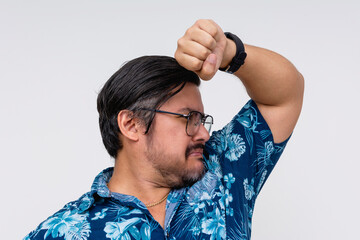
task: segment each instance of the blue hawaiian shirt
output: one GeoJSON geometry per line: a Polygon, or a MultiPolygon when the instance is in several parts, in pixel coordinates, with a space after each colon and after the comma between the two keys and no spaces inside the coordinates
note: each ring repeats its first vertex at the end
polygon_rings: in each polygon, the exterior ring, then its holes
{"type": "Polygon", "coordinates": [[[270,130],[254,102],[250,100],[232,120],[222,130],[214,132],[206,144],[204,157],[206,163],[207,171],[203,178],[192,186],[177,190],[172,190],[168,196],[166,205],[165,230],[155,220],[142,202],[135,197],[116,193],[110,192],[106,184],[112,176],[113,168],[104,169],[95,179],[90,191],[82,196],[77,200],[67,204],[59,211],[40,224],[36,229],[27,235],[24,239],[56,239],[77,240],[98,239],[124,240],[135,239],[139,240],[180,239],[208,239],[212,240],[229,239],[239,240],[251,238],[251,222],[255,200],[265,182],[284,149],[287,140],[279,144],[275,144],[270,130]]]}

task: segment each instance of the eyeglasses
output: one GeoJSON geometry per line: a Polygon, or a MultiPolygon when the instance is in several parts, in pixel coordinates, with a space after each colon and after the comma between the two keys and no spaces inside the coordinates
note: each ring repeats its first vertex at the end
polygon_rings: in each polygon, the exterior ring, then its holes
{"type": "Polygon", "coordinates": [[[196,134],[199,130],[200,126],[200,124],[203,124],[207,131],[210,132],[212,124],[213,124],[213,117],[210,115],[206,115],[200,112],[196,111],[191,111],[187,114],[174,113],[172,112],[165,111],[154,109],[141,108],[140,110],[150,111],[158,113],[162,113],[175,115],[183,118],[187,119],[186,128],[186,132],[188,136],[192,136],[196,134]]]}

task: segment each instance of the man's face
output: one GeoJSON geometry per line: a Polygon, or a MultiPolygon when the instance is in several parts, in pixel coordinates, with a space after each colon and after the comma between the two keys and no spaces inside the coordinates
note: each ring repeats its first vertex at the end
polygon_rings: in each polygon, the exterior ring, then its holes
{"type": "MultiPolygon", "coordinates": [[[[145,154],[147,159],[153,167],[159,177],[159,184],[168,187],[175,188],[179,188],[191,185],[203,177],[205,171],[203,160],[203,148],[205,143],[209,138],[209,134],[202,124],[199,131],[192,136],[188,136],[186,132],[186,119],[175,115],[160,113],[156,113],[154,120],[152,124],[152,129],[146,139],[146,150],[145,154]]],[[[200,93],[197,86],[191,83],[187,83],[183,89],[177,94],[168,100],[160,109],[160,110],[183,114],[187,114],[191,111],[198,111],[203,113],[203,106],[200,93]]]]}

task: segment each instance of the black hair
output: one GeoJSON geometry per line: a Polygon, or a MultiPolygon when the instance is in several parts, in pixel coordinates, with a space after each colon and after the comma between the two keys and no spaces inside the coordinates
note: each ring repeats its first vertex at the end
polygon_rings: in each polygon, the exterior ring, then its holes
{"type": "Polygon", "coordinates": [[[198,86],[201,84],[199,78],[195,73],[180,66],[174,58],[165,56],[144,56],[129,61],[110,77],[101,90],[97,99],[97,109],[99,113],[99,122],[102,139],[106,149],[111,156],[116,158],[118,151],[122,149],[122,143],[119,137],[121,133],[117,123],[117,116],[121,110],[129,110],[133,112],[134,116],[140,119],[148,127],[146,133],[149,129],[154,116],[154,112],[144,111],[138,111],[142,108],[146,108],[157,109],[169,99],[180,91],[188,81],[198,86]]]}

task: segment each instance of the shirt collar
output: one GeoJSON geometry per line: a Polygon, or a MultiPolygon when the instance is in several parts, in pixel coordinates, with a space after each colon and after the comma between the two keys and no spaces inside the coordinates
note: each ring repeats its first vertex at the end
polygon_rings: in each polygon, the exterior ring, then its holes
{"type": "MultiPolygon", "coordinates": [[[[108,167],[110,168],[105,169],[96,176],[91,187],[91,191],[85,194],[80,198],[78,202],[77,207],[81,212],[88,210],[95,202],[94,193],[103,198],[112,198],[120,202],[125,205],[146,210],[148,210],[143,203],[135,197],[111,192],[108,187],[107,184],[110,180],[112,176],[114,169],[113,167],[108,167]]],[[[167,200],[168,204],[167,203],[167,208],[174,208],[176,204],[182,197],[188,188],[182,188],[184,189],[173,190],[171,191],[167,200]]]]}
{"type": "Polygon", "coordinates": [[[94,192],[95,192],[100,196],[105,198],[111,196],[111,193],[107,186],[107,184],[112,176],[114,169],[113,167],[108,167],[110,168],[105,169],[96,176],[93,183],[91,187],[91,191],[94,192]]]}
{"type": "Polygon", "coordinates": [[[114,169],[113,167],[109,167],[101,172],[96,176],[91,188],[91,192],[96,193],[101,197],[104,198],[112,198],[120,202],[124,205],[126,206],[135,207],[143,209],[146,209],[146,207],[140,200],[133,196],[117,193],[111,192],[108,187],[107,184],[110,180],[112,176],[114,169]]]}
{"type": "Polygon", "coordinates": [[[67,204],[69,208],[73,207],[77,208],[80,213],[83,212],[87,211],[95,202],[94,193],[95,195],[95,193],[101,197],[106,198],[110,197],[111,193],[108,188],[107,185],[112,175],[113,171],[113,167],[111,167],[104,170],[97,175],[91,187],[91,191],[86,193],[80,197],[78,201],[67,204]]]}

